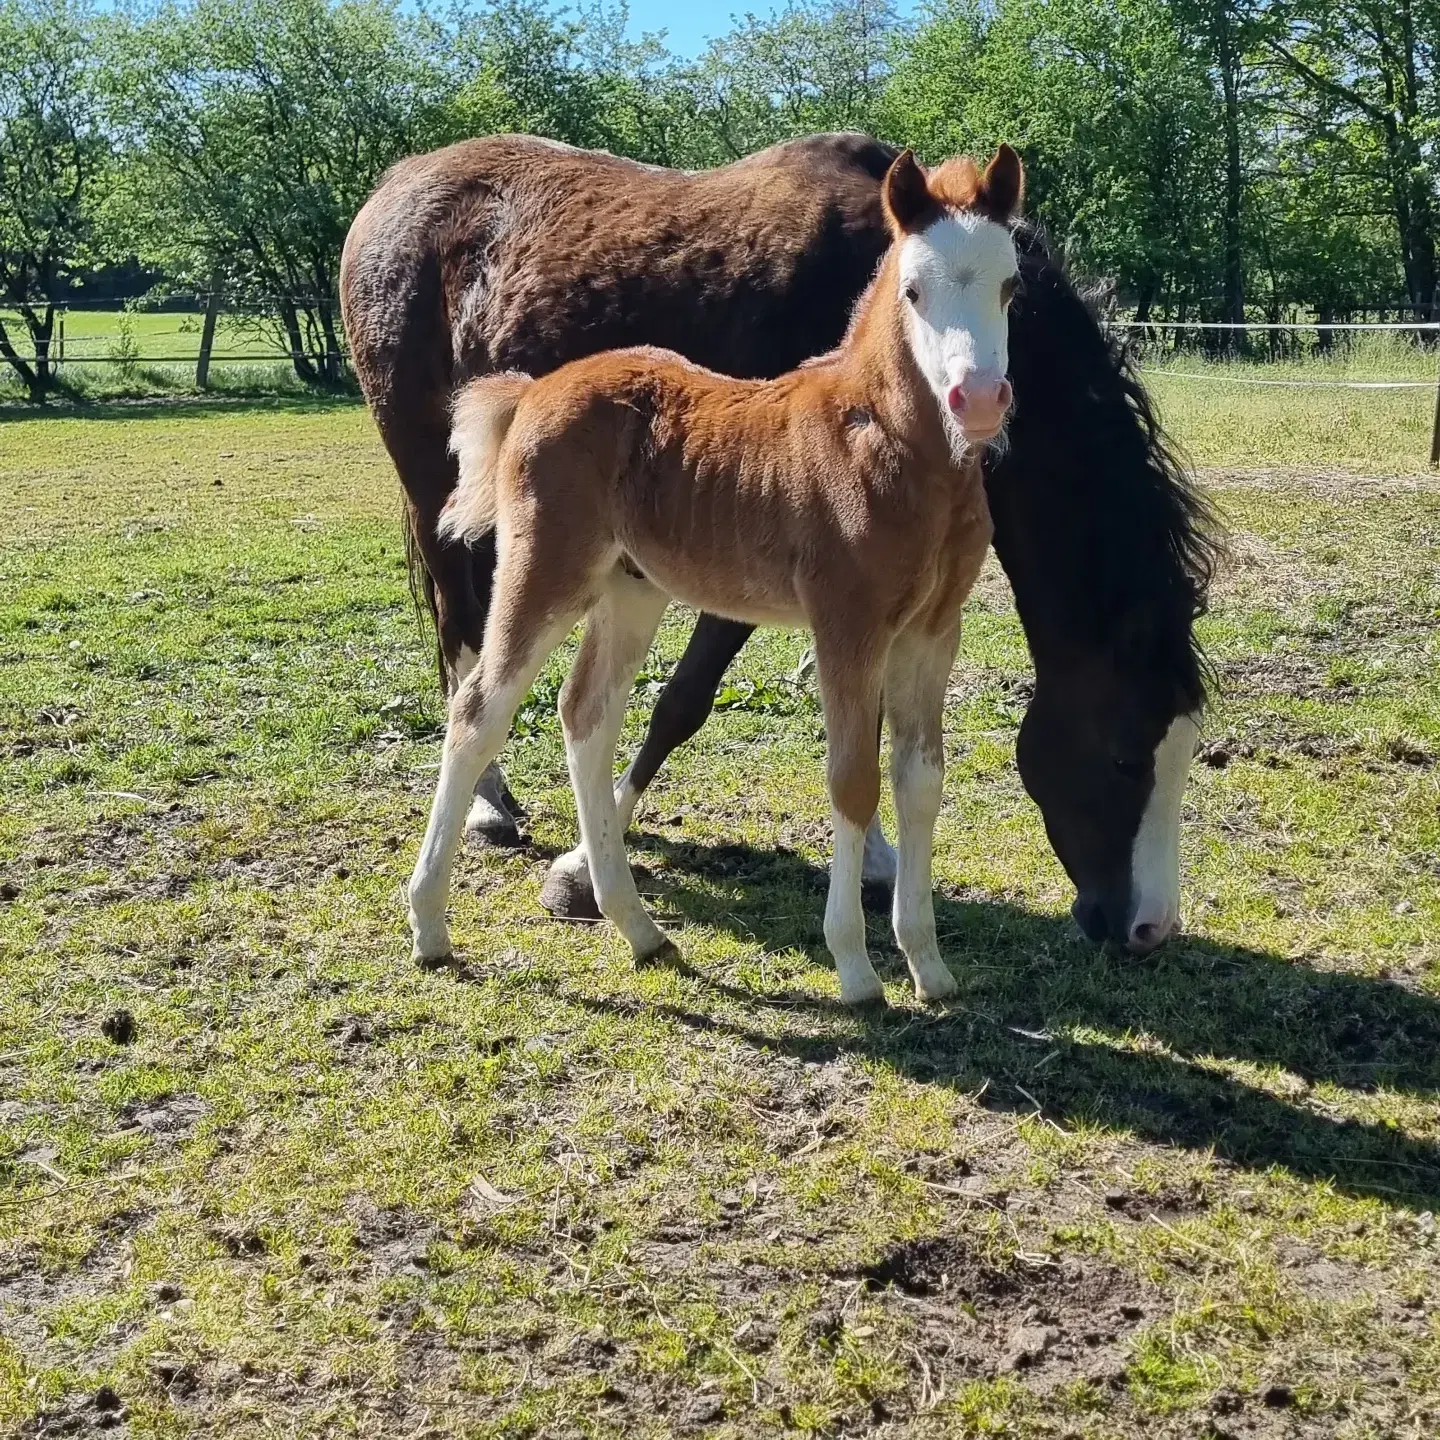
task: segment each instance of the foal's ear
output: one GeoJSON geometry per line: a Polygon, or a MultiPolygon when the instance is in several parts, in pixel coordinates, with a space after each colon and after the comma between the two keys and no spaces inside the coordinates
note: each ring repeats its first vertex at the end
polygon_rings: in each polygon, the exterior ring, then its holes
{"type": "Polygon", "coordinates": [[[1002,143],[981,178],[977,200],[978,206],[992,219],[1000,223],[1007,223],[1019,210],[1023,199],[1024,185],[1024,169],[1020,157],[1010,145],[1002,143]]]}
{"type": "Polygon", "coordinates": [[[910,149],[905,149],[893,162],[886,174],[882,190],[885,212],[892,229],[900,234],[917,232],[939,216],[940,208],[929,187],[926,175],[910,149]]]}

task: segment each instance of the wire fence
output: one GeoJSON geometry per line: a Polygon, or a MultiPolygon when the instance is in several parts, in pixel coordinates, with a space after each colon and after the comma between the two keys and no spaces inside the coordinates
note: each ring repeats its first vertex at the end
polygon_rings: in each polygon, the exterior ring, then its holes
{"type": "MultiPolygon", "coordinates": [[[[1108,319],[1106,329],[1126,335],[1143,376],[1164,382],[1288,391],[1402,392],[1435,389],[1436,403],[1431,446],[1431,465],[1440,464],[1440,373],[1352,377],[1313,373],[1275,374],[1283,369],[1338,368],[1343,357],[1332,348],[1333,340],[1353,336],[1362,344],[1385,337],[1416,342],[1385,353],[1384,368],[1428,361],[1440,367],[1440,321],[1228,321],[1129,319],[1108,319]],[[1214,346],[1216,335],[1263,336],[1270,352],[1214,346]],[[1172,362],[1194,356],[1214,368],[1178,368],[1172,362]],[[1303,353],[1297,342],[1301,335],[1316,337],[1313,349],[1303,353]],[[1183,337],[1193,332],[1205,345],[1186,347],[1183,337]],[[1276,354],[1276,341],[1289,341],[1286,354],[1276,354]]],[[[159,297],[149,305],[118,308],[115,301],[91,300],[57,302],[49,360],[62,369],[72,366],[120,367],[131,372],[150,366],[196,366],[196,384],[203,389],[212,366],[290,365],[298,360],[325,363],[307,348],[297,354],[276,344],[279,321],[273,310],[237,303],[210,291],[159,297]]],[[[28,333],[14,310],[0,310],[0,318],[11,327],[12,343],[28,333]]],[[[298,306],[315,307],[313,294],[285,298],[298,306]]],[[[342,343],[332,363],[348,367],[348,354],[342,343]]]]}

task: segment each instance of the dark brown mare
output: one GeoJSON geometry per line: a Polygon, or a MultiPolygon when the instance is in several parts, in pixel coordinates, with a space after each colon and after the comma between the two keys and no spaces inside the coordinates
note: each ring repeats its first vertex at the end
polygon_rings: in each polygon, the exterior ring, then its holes
{"type": "MultiPolygon", "coordinates": [[[[447,673],[469,667],[482,641],[495,561],[492,539],[465,546],[440,539],[436,524],[457,477],[448,446],[451,397],[466,379],[511,368],[541,375],[574,358],[623,345],[660,344],[727,375],[769,378],[835,346],[887,243],[879,185],[896,152],[868,138],[844,134],[790,142],[718,171],[688,176],[517,136],[474,141],[401,163],[384,179],[351,228],[342,268],[342,301],[356,370],[401,478],[447,673]]],[[[1148,950],[1178,924],[1178,811],[1205,682],[1193,631],[1215,560],[1207,512],[1166,447],[1142,389],[1035,235],[1019,231],[1023,283],[1011,311],[1010,374],[1015,394],[1007,452],[986,465],[996,551],[1007,573],[1036,666],[1036,688],[1016,746],[1021,777],[1041,808],[1052,844],[1078,890],[1073,913],[1088,934],[1148,950]]],[[[703,724],[722,674],[751,627],[703,615],[620,791],[622,818],[668,754],[703,724]]],[[[514,823],[480,799],[476,808],[507,830],[514,823]]]]}

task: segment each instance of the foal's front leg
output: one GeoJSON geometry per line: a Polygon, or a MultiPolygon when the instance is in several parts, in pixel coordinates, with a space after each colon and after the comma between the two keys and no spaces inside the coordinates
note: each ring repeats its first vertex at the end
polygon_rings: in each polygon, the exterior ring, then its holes
{"type": "Polygon", "coordinates": [[[825,939],[835,963],[843,1002],[851,1006],[885,1001],[883,987],[868,955],[861,892],[866,830],[874,816],[879,796],[879,765],[876,743],[880,700],[878,666],[857,658],[864,653],[862,646],[846,646],[841,638],[831,646],[817,633],[817,665],[827,737],[827,771],[831,800],[834,849],[824,920],[825,939]]]}
{"type": "Polygon", "coordinates": [[[934,830],[942,799],[944,771],[943,726],[944,697],[959,638],[957,629],[940,637],[904,632],[892,645],[886,671],[885,704],[891,732],[891,773],[898,820],[898,869],[893,902],[893,930],[911,973],[918,999],[930,1001],[948,998],[959,988],[939,952],[933,905],[932,865],[934,830]]]}

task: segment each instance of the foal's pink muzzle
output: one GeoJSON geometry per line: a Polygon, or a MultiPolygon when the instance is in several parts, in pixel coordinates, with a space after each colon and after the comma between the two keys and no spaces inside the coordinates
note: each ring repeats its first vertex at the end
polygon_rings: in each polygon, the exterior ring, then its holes
{"type": "Polygon", "coordinates": [[[998,381],[959,383],[951,386],[946,396],[949,409],[959,424],[963,435],[969,440],[982,441],[994,438],[1002,430],[1013,396],[1013,390],[1009,380],[1002,379],[998,381]]]}

